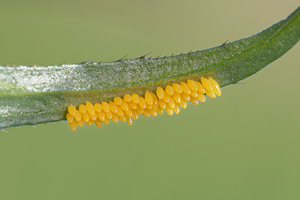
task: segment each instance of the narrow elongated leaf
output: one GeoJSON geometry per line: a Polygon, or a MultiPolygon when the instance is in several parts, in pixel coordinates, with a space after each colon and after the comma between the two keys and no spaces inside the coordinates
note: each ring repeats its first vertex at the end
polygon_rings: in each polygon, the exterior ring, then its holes
{"type": "Polygon", "coordinates": [[[109,100],[116,96],[122,96],[128,93],[144,94],[146,90],[153,91],[159,86],[163,87],[170,83],[185,81],[189,79],[198,79],[202,77],[213,77],[222,87],[237,82],[256,73],[264,67],[280,57],[298,42],[300,38],[300,7],[286,19],[274,25],[262,32],[251,37],[210,49],[172,56],[153,58],[142,57],[134,59],[129,59],[112,62],[92,62],[76,64],[68,64],[57,66],[0,66],[0,128],[19,126],[64,120],[68,104],[77,105],[88,100],[94,103],[109,100]]]}

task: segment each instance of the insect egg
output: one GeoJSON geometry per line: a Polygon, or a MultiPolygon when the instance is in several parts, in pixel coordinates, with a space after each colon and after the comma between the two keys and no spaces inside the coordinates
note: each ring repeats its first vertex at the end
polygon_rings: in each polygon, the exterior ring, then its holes
{"type": "Polygon", "coordinates": [[[139,103],[140,98],[137,94],[133,94],[132,97],[132,101],[137,104],[139,103]]]}
{"type": "Polygon", "coordinates": [[[114,103],[117,105],[121,105],[123,101],[120,97],[115,97],[114,99],[114,103]]]}
{"type": "Polygon", "coordinates": [[[94,115],[95,112],[93,104],[91,102],[87,101],[86,104],[87,111],[88,111],[90,115],[94,115]]]}
{"type": "Polygon", "coordinates": [[[114,102],[110,101],[109,102],[110,110],[112,113],[116,113],[118,110],[118,108],[114,102]]]}
{"type": "Polygon", "coordinates": [[[213,86],[213,90],[214,92],[217,96],[221,96],[221,90],[219,85],[214,79],[210,77],[209,80],[213,86]]]}
{"type": "Polygon", "coordinates": [[[74,120],[71,124],[70,122],[70,127],[72,131],[75,131],[77,128],[77,124],[74,120]]]}
{"type": "Polygon", "coordinates": [[[94,122],[95,124],[99,129],[102,128],[102,122],[99,120],[95,120],[94,122]]]}
{"type": "Polygon", "coordinates": [[[81,113],[85,113],[87,110],[86,111],[86,106],[82,104],[79,105],[79,110],[81,113]]]}
{"type": "Polygon", "coordinates": [[[74,120],[74,118],[69,112],[66,116],[67,121],[70,123],[72,123],[74,120]]]}
{"type": "Polygon", "coordinates": [[[81,120],[77,122],[78,126],[81,127],[84,125],[84,121],[82,120],[81,120]]]}
{"type": "Polygon", "coordinates": [[[190,88],[191,90],[196,91],[197,89],[197,83],[196,85],[195,81],[189,79],[188,81],[187,79],[187,84],[190,88]]]}
{"type": "Polygon", "coordinates": [[[76,121],[80,121],[82,117],[81,113],[77,110],[76,109],[74,117],[76,121]]]}
{"type": "Polygon", "coordinates": [[[102,102],[101,104],[102,108],[104,111],[105,113],[106,111],[106,113],[110,111],[110,107],[108,103],[106,102],[102,102]]]}
{"type": "Polygon", "coordinates": [[[74,105],[70,105],[68,108],[68,113],[69,111],[70,115],[75,116],[75,113],[76,109],[74,105]]]}
{"type": "Polygon", "coordinates": [[[123,101],[121,105],[121,107],[124,111],[128,111],[130,109],[128,103],[124,101],[123,101]]]}
{"type": "Polygon", "coordinates": [[[182,89],[180,85],[176,83],[173,83],[172,86],[175,92],[179,94],[181,94],[182,93],[182,89]]]}
{"type": "Polygon", "coordinates": [[[187,84],[186,82],[181,82],[180,84],[182,88],[183,92],[184,93],[188,95],[191,93],[191,89],[190,88],[187,84]]]}
{"type": "Polygon", "coordinates": [[[102,128],[103,124],[109,124],[110,120],[115,123],[122,122],[127,122],[130,126],[133,124],[133,120],[137,120],[140,114],[146,117],[162,115],[166,111],[168,115],[179,114],[181,109],[181,108],[186,109],[188,101],[196,105],[206,100],[205,95],[214,98],[221,95],[221,90],[219,84],[211,77],[207,78],[201,77],[200,81],[189,79],[185,82],[166,84],[164,88],[160,86],[155,89],[155,93],[146,90],[144,96],[140,96],[137,94],[125,94],[122,98],[117,96],[107,102],[105,101],[93,104],[87,100],[85,104],[80,104],[78,109],[78,111],[74,105],[70,105],[67,110],[68,111],[66,118],[70,125],[71,130],[74,131],[79,127],[83,126],[85,122],[88,126],[92,126],[93,122],[98,128],[102,128]]]}
{"type": "Polygon", "coordinates": [[[156,91],[157,96],[160,100],[161,99],[164,97],[164,90],[160,87],[158,87],[156,91]]]}
{"type": "Polygon", "coordinates": [[[201,79],[201,82],[205,88],[205,89],[209,91],[213,91],[213,87],[210,81],[207,79],[203,77],[201,77],[200,81],[201,79]]]}
{"type": "Polygon", "coordinates": [[[131,100],[131,96],[128,94],[127,93],[124,97],[124,99],[126,102],[130,102],[131,100]]]}
{"type": "Polygon", "coordinates": [[[146,107],[146,100],[145,102],[144,98],[140,97],[139,102],[139,106],[143,109],[147,108],[146,107]]]}
{"type": "Polygon", "coordinates": [[[174,94],[174,90],[171,85],[167,85],[165,91],[166,89],[166,93],[170,96],[172,96],[174,94]]]}
{"type": "Polygon", "coordinates": [[[117,123],[119,120],[118,116],[115,114],[113,114],[111,120],[115,123],[117,123]]]}
{"type": "Polygon", "coordinates": [[[85,123],[89,126],[92,126],[93,124],[93,120],[90,120],[85,123]]]}
{"type": "Polygon", "coordinates": [[[145,95],[145,99],[147,104],[152,105],[154,101],[152,94],[148,91],[146,91],[145,95]]]}

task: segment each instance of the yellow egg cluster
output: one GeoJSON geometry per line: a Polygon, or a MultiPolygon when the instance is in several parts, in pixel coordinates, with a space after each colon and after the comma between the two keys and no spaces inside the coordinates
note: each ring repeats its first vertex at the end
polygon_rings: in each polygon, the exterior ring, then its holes
{"type": "Polygon", "coordinates": [[[187,80],[187,82],[175,83],[166,86],[165,89],[158,87],[155,94],[146,90],[144,97],[142,97],[136,94],[126,94],[123,98],[119,97],[115,97],[112,101],[97,103],[93,105],[91,102],[87,101],[85,105],[80,104],[77,110],[73,104],[68,107],[68,112],[66,118],[70,125],[71,130],[75,131],[79,125],[81,127],[86,123],[89,127],[94,123],[98,128],[102,128],[102,123],[109,124],[110,120],[115,123],[120,122],[118,121],[126,122],[131,126],[133,123],[133,119],[137,120],[141,114],[148,118],[151,114],[155,118],[158,114],[162,115],[165,110],[171,117],[174,113],[179,114],[181,108],[185,109],[187,106],[187,101],[189,101],[196,105],[200,102],[205,102],[205,95],[214,98],[221,95],[221,90],[219,84],[212,78],[206,78],[202,77],[200,81],[187,80]]]}

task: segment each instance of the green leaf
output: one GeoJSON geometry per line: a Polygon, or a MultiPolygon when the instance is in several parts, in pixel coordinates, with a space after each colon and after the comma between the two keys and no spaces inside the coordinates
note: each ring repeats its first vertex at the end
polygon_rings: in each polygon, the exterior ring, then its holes
{"type": "Polygon", "coordinates": [[[213,77],[222,87],[237,82],[252,75],[280,57],[297,43],[300,38],[300,6],[286,19],[274,25],[262,32],[251,37],[206,50],[171,56],[154,58],[143,57],[112,62],[92,62],[76,64],[67,64],[59,66],[0,66],[0,128],[5,128],[24,125],[29,125],[64,120],[68,105],[72,104],[76,106],[89,100],[93,103],[110,100],[116,96],[122,96],[128,93],[136,93],[142,96],[146,90],[154,91],[159,86],[163,87],[169,83],[185,81],[189,79],[199,80],[200,77],[213,77]]]}

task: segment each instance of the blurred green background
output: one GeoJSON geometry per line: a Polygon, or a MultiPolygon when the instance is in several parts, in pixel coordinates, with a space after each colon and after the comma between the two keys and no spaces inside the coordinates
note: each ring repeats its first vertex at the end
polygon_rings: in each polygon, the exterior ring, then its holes
{"type": "MultiPolygon", "coordinates": [[[[155,118],[141,118],[131,127],[123,123],[111,124],[99,130],[95,126],[79,128],[75,133],[71,132],[67,122],[52,123],[33,127],[12,128],[0,133],[0,199],[10,200],[15,199],[103,199],[107,200],[124,199],[137,200],[226,199],[230,200],[277,199],[300,199],[300,134],[299,121],[300,117],[299,66],[300,44],[256,75],[223,89],[223,96],[198,106],[190,105],[177,116],[170,117],[166,114],[155,118]]],[[[92,60],[97,61],[108,61],[118,59],[126,55],[130,58],[141,56],[150,52],[155,56],[208,48],[222,44],[226,40],[232,41],[253,35],[286,17],[300,5],[298,0],[277,1],[271,0],[242,1],[238,0],[219,0],[209,1],[189,0],[185,1],[169,0],[140,1],[134,0],[97,1],[45,0],[22,0],[8,1],[0,0],[0,65],[13,64],[39,65],[70,63],[92,60]]]]}

